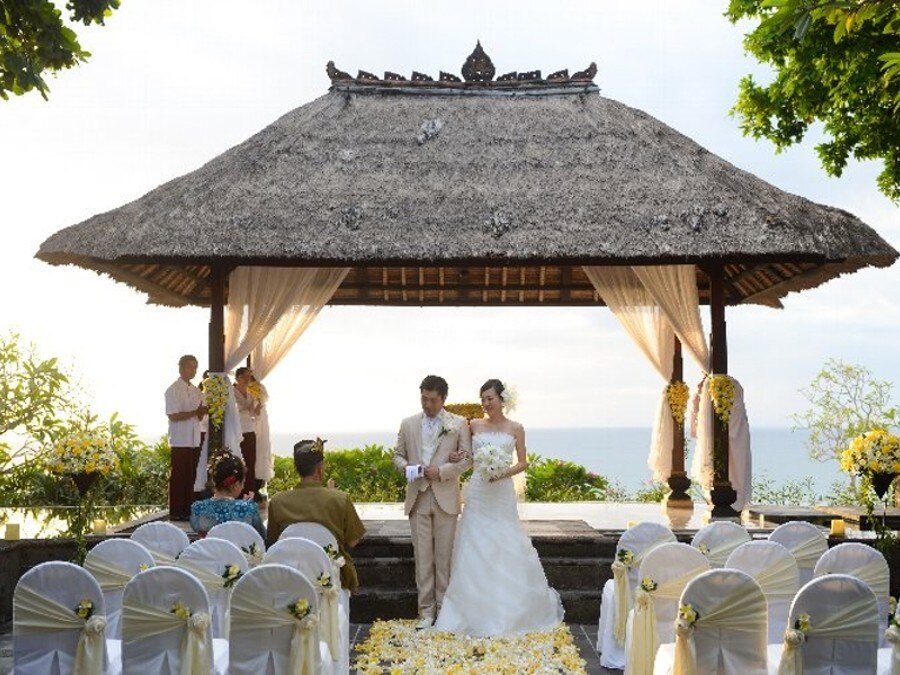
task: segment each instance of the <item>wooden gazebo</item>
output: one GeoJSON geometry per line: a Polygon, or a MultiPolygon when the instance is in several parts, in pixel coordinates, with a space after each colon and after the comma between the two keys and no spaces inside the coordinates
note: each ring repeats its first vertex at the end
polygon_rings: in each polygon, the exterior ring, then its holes
{"type": "MultiPolygon", "coordinates": [[[[347,305],[590,306],[603,304],[581,266],[696,264],[700,300],[712,308],[712,372],[727,373],[724,306],[751,303],[780,307],[783,297],[868,266],[887,267],[899,254],[856,216],[782,191],[724,161],[649,115],[599,95],[595,65],[576,73],[515,72],[495,77],[494,67],[479,45],[462,67],[463,78],[442,72],[437,79],[414,71],[409,78],[388,71],[382,78],[360,70],[355,78],[329,64],[330,92],[290,113],[197,170],[158,187],[136,201],[57,232],[42,244],[36,257],[52,264],[73,264],[104,274],[147,294],[150,304],[210,306],[210,369],[223,368],[223,314],[229,271],[243,265],[351,268],[330,303],[347,305]]],[[[713,498],[719,513],[731,502],[726,459],[717,466],[713,498]]],[[[674,457],[673,498],[686,498],[682,448],[674,457]]]]}

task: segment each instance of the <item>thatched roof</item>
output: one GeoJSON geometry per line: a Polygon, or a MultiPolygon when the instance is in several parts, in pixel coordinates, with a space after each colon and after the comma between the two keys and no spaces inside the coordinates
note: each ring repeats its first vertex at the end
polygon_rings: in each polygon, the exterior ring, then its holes
{"type": "MultiPolygon", "coordinates": [[[[868,266],[889,266],[899,255],[875,231],[851,214],[786,193],[719,158],[651,116],[600,95],[588,72],[530,81],[477,82],[377,80],[365,73],[354,79],[329,65],[334,84],[327,94],[295,110],[193,172],[166,183],[133,202],[58,232],[44,242],[36,256],[52,264],[74,264],[107,274],[149,294],[150,301],[171,304],[207,304],[210,263],[352,267],[334,302],[348,304],[592,304],[598,300],[580,267],[584,264],[727,263],[727,301],[773,304],[789,292],[813,287],[833,277],[868,266]]],[[[705,276],[697,276],[705,298],[705,276]]]]}

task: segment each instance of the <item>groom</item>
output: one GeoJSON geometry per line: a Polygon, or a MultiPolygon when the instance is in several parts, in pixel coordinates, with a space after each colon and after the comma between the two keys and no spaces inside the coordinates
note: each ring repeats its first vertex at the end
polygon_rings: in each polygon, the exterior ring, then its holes
{"type": "Polygon", "coordinates": [[[471,466],[471,436],[466,420],[443,409],[448,392],[447,382],[439,376],[429,375],[420,384],[422,412],[402,420],[393,459],[394,463],[407,479],[405,512],[409,517],[414,551],[419,617],[418,630],[433,625],[449,582],[452,551],[460,505],[459,476],[471,466]]]}

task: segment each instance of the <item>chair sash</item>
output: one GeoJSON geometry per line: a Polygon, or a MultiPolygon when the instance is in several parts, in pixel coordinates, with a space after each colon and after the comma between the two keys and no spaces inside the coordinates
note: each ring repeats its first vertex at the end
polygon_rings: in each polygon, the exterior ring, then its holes
{"type": "Polygon", "coordinates": [[[827,549],[827,543],[824,538],[816,536],[789,548],[796,561],[799,568],[809,569],[813,568],[821,556],[827,549]]]}
{"type": "Polygon", "coordinates": [[[871,589],[878,600],[889,597],[889,575],[883,560],[880,557],[871,559],[870,561],[859,567],[848,570],[840,570],[840,573],[854,577],[866,583],[871,589]]]}
{"type": "Polygon", "coordinates": [[[96,578],[104,592],[124,589],[125,585],[130,581],[133,575],[121,567],[111,563],[98,557],[92,557],[85,560],[83,568],[89,572],[96,578]]]}
{"type": "Polygon", "coordinates": [[[640,587],[636,591],[635,597],[631,640],[627,650],[625,675],[652,675],[654,669],[655,657],[660,645],[658,633],[655,603],[655,597],[678,600],[687,583],[696,576],[708,570],[706,565],[692,569],[679,576],[660,583],[654,591],[649,592],[640,587]]]}
{"type": "MultiPolygon", "coordinates": [[[[207,590],[210,596],[211,604],[215,603],[215,597],[225,589],[230,597],[231,589],[224,586],[224,578],[214,573],[207,567],[182,558],[178,560],[177,566],[189,572],[196,577],[207,590]]],[[[224,615],[216,618],[221,622],[215,626],[221,627],[221,635],[224,639],[228,638],[230,622],[230,601],[225,601],[224,615]]],[[[211,606],[211,610],[218,614],[217,606],[211,606]]]]}
{"type": "Polygon", "coordinates": [[[729,532],[729,536],[712,546],[708,546],[706,556],[712,568],[720,568],[724,567],[731,552],[740,545],[749,541],[746,537],[741,536],[738,534],[729,532]]]}
{"type": "Polygon", "coordinates": [[[319,595],[321,607],[320,612],[324,626],[324,633],[322,638],[328,646],[333,661],[338,661],[341,657],[340,621],[339,610],[339,589],[333,584],[330,588],[322,588],[319,595]]]}
{"type": "Polygon", "coordinates": [[[890,675],[900,675],[900,628],[892,624],[885,632],[885,639],[891,646],[891,664],[890,675]]]}
{"type": "Polygon", "coordinates": [[[856,641],[874,641],[876,638],[870,601],[863,598],[842,607],[833,614],[822,617],[810,616],[810,626],[806,633],[790,627],[785,631],[784,644],[778,670],[778,675],[803,675],[803,642],[810,637],[816,637],[856,641]]]}
{"type": "Polygon", "coordinates": [[[262,564],[263,562],[263,554],[259,549],[254,552],[250,552],[247,548],[241,547],[241,550],[248,564],[249,568],[253,568],[262,564]]]}
{"type": "Polygon", "coordinates": [[[754,577],[767,599],[772,598],[791,598],[797,593],[794,561],[789,558],[782,558],[769,567],[759,571],[754,577]]]}
{"type": "Polygon", "coordinates": [[[679,617],[675,623],[675,647],[673,675],[699,675],[698,670],[694,633],[697,627],[707,627],[749,632],[764,631],[767,624],[767,617],[765,611],[759,612],[759,590],[755,584],[746,584],[736,592],[720,599],[719,604],[708,607],[693,625],[679,617]]]}
{"type": "Polygon", "coordinates": [[[73,670],[73,675],[103,675],[105,668],[105,639],[106,617],[99,615],[92,616],[86,620],[78,616],[75,611],[25,586],[18,586],[15,595],[15,631],[21,634],[77,630],[81,632],[77,644],[73,670]]]}
{"type": "Polygon", "coordinates": [[[209,637],[210,614],[203,612],[196,612],[184,619],[169,611],[141,603],[131,602],[123,605],[123,641],[129,642],[162,634],[179,629],[186,625],[187,629],[180,650],[180,675],[209,675],[211,671],[211,660],[212,646],[209,637]]]}
{"type": "Polygon", "coordinates": [[[317,633],[318,617],[314,612],[299,621],[289,613],[286,607],[281,611],[275,611],[273,608],[244,595],[235,596],[232,606],[232,621],[238,624],[264,629],[273,629],[292,627],[293,631],[290,644],[289,663],[287,672],[293,675],[316,675],[316,656],[318,652],[318,637],[317,633]]]}
{"type": "Polygon", "coordinates": [[[627,615],[630,602],[630,589],[627,578],[628,566],[616,559],[611,566],[614,583],[614,596],[615,600],[614,609],[614,618],[613,635],[616,642],[620,645],[625,645],[627,615]]]}
{"type": "Polygon", "coordinates": [[[176,558],[164,552],[151,548],[145,544],[144,545],[153,557],[154,561],[157,566],[176,566],[176,558]]]}

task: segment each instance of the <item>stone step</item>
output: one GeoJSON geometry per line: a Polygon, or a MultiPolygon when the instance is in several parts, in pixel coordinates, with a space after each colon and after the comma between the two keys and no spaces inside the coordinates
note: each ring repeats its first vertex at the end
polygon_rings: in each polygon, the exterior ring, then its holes
{"type": "MultiPolygon", "coordinates": [[[[540,557],[579,557],[608,559],[611,563],[615,556],[616,538],[597,535],[595,536],[533,537],[532,542],[540,557]]],[[[353,551],[354,561],[365,558],[412,557],[413,551],[411,540],[407,537],[392,537],[366,536],[353,551]]]]}
{"type": "MultiPolygon", "coordinates": [[[[409,619],[416,618],[417,612],[416,594],[414,590],[408,589],[399,590],[393,587],[370,587],[362,589],[351,598],[351,615],[350,619],[352,623],[370,623],[377,619],[409,619]]],[[[592,591],[578,590],[560,590],[560,596],[566,613],[565,620],[570,623],[596,624],[599,616],[601,589],[592,591]]]]}
{"type": "MultiPolygon", "coordinates": [[[[611,577],[608,560],[597,558],[568,558],[542,557],[541,562],[550,585],[559,590],[572,590],[583,589],[588,591],[601,588],[604,581],[611,577]]],[[[360,558],[355,561],[361,587],[391,587],[401,590],[415,589],[415,577],[414,560],[410,557],[385,557],[383,558],[360,558]]]]}

